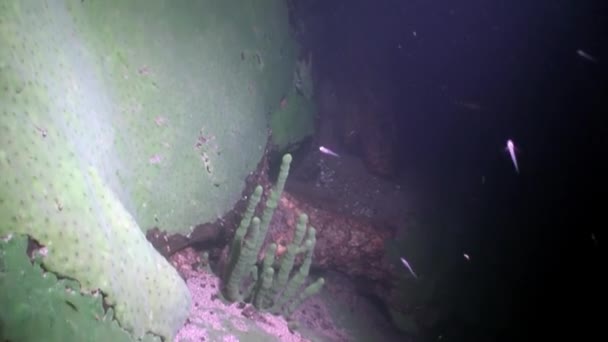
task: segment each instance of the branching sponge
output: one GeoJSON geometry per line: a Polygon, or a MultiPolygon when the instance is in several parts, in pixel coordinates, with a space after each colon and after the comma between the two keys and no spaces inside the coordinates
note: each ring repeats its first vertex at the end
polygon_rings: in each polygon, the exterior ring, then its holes
{"type": "Polygon", "coordinates": [[[289,317],[304,300],[313,294],[318,293],[324,284],[323,277],[302,290],[304,284],[309,272],[316,241],[316,231],[314,227],[308,226],[308,215],[300,214],[292,242],[288,245],[287,250],[280,258],[276,258],[277,244],[271,243],[267,248],[264,254],[264,258],[260,266],[257,257],[263,245],[269,225],[284,187],[292,158],[289,153],[283,156],[277,183],[271,189],[261,220],[253,215],[255,208],[260,200],[262,189],[259,185],[250,198],[248,206],[231,245],[230,258],[224,277],[225,284],[224,293],[227,299],[231,301],[251,301],[259,310],[268,310],[289,317]],[[293,271],[297,255],[305,253],[303,264],[295,271],[293,271]]]}

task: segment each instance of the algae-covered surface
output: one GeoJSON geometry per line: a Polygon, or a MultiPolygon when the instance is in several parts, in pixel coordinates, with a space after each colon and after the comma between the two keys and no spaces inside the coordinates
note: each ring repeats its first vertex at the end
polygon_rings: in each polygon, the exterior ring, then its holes
{"type": "Polygon", "coordinates": [[[263,153],[267,138],[268,114],[291,85],[294,66],[293,43],[289,35],[287,9],[284,1],[194,0],[119,0],[97,1],[65,0],[0,0],[0,203],[0,236],[23,233],[49,250],[41,263],[48,271],[78,281],[83,292],[102,291],[122,326],[137,338],[149,332],[168,338],[174,335],[187,316],[191,298],[185,283],[144,237],[143,231],[155,226],[172,233],[188,234],[193,226],[214,220],[229,210],[240,197],[246,176],[255,168],[263,153]]]}
{"type": "MultiPolygon", "coordinates": [[[[269,113],[278,106],[282,95],[291,88],[295,64],[294,44],[289,35],[287,9],[283,1],[220,1],[184,0],[179,2],[158,0],[105,1],[55,0],[45,1],[0,1],[0,75],[3,133],[3,154],[16,159],[15,150],[29,148],[27,155],[46,162],[44,156],[52,158],[46,168],[54,168],[56,161],[71,160],[80,173],[92,166],[144,230],[155,226],[174,232],[188,233],[191,226],[215,220],[229,210],[240,196],[245,178],[262,156],[268,132],[269,113]],[[52,145],[65,155],[49,154],[48,145],[52,145]],[[31,144],[41,135],[45,135],[46,144],[31,144]],[[10,139],[14,147],[6,148],[10,139]]],[[[41,164],[32,162],[31,167],[36,168],[41,164]]],[[[60,177],[70,178],[65,171],[60,177]]]]}

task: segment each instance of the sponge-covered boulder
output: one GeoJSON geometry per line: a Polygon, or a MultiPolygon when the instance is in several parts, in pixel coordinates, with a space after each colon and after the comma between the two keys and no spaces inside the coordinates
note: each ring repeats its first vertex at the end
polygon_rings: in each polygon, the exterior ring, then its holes
{"type": "MultiPolygon", "coordinates": [[[[89,144],[83,148],[100,171],[101,176],[116,193],[143,229],[156,226],[171,233],[187,234],[191,227],[217,219],[231,209],[240,198],[246,176],[256,167],[263,154],[268,134],[269,115],[279,104],[283,91],[291,87],[295,63],[294,42],[290,36],[287,9],[284,0],[247,1],[233,0],[188,0],[184,1],[148,0],[109,0],[105,1],[73,1],[66,14],[72,20],[75,32],[66,32],[65,26],[59,26],[69,41],[63,49],[73,52],[66,64],[70,77],[79,81],[73,99],[79,109],[76,121],[80,123],[79,137],[85,135],[89,144]]],[[[69,78],[63,82],[68,90],[71,82],[69,78]]],[[[66,76],[60,69],[58,76],[66,76]]]]}
{"type": "MultiPolygon", "coordinates": [[[[130,342],[134,339],[119,326],[114,318],[112,308],[104,312],[101,293],[81,294],[78,282],[68,279],[59,279],[52,273],[44,273],[38,263],[39,253],[34,252],[34,263],[30,262],[26,253],[29,238],[15,234],[0,239],[0,302],[2,309],[0,313],[0,341],[36,342],[40,341],[55,342],[106,341],[121,342],[130,342]]],[[[147,334],[143,341],[160,341],[158,337],[147,334]]]]}
{"type": "Polygon", "coordinates": [[[142,231],[153,226],[172,232],[187,233],[190,227],[216,218],[232,207],[240,195],[245,177],[260,159],[267,136],[267,113],[279,103],[281,91],[290,85],[294,61],[284,1],[276,0],[249,2],[234,0],[190,1],[138,0],[83,1],[79,0],[21,1],[0,0],[0,235],[21,234],[30,236],[48,250],[41,266],[59,275],[79,281],[83,293],[100,289],[114,309],[117,320],[137,338],[147,331],[170,339],[186,318],[191,298],[176,271],[150,246],[142,231]]]}
{"type": "Polygon", "coordinates": [[[315,128],[315,124],[314,119],[316,111],[314,101],[308,99],[304,96],[298,93],[297,89],[294,87],[285,98],[277,110],[273,112],[270,121],[270,125],[272,129],[272,137],[273,149],[280,152],[293,150],[298,148],[302,142],[313,135],[315,128]]]}
{"type": "MultiPolygon", "coordinates": [[[[51,132],[45,137],[28,138],[27,130],[22,127],[6,131],[2,138],[2,146],[24,146],[16,143],[25,140],[32,144],[29,152],[21,153],[4,149],[0,152],[0,172],[3,176],[3,182],[0,186],[0,237],[15,234],[28,235],[45,247],[45,255],[41,262],[44,267],[64,277],[79,280],[82,291],[90,293],[98,290],[107,295],[106,304],[112,306],[121,325],[136,337],[140,337],[149,332],[168,338],[174,335],[186,319],[190,304],[190,296],[185,284],[171,265],[153,248],[135,222],[110,189],[106,187],[93,168],[80,169],[76,158],[70,157],[72,151],[59,149],[60,141],[51,138],[51,132]],[[43,148],[47,155],[38,157],[29,153],[43,148]],[[49,158],[57,158],[54,163],[49,158]]],[[[7,310],[15,308],[1,303],[7,310]]]]}
{"type": "Polygon", "coordinates": [[[20,120],[23,128],[36,134],[60,135],[72,149],[81,165],[94,166],[103,180],[116,194],[143,229],[158,227],[171,233],[188,233],[191,227],[214,220],[231,209],[240,197],[246,175],[257,166],[266,144],[269,115],[279,105],[282,94],[291,87],[295,65],[294,42],[290,36],[287,11],[284,1],[276,0],[243,3],[237,0],[192,0],[176,2],[159,0],[104,1],[56,0],[42,4],[34,0],[14,1],[1,0],[0,5],[0,84],[3,124],[8,116],[20,120]]]}

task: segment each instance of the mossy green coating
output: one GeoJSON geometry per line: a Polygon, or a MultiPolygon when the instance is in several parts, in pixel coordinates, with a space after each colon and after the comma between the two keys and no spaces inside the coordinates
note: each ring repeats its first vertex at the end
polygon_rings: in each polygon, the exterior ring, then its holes
{"type": "Polygon", "coordinates": [[[13,1],[1,0],[0,5],[0,87],[13,106],[0,114],[4,116],[17,116],[27,124],[26,130],[62,137],[81,164],[95,167],[104,181],[117,195],[142,228],[147,229],[155,226],[174,232],[186,233],[195,225],[211,221],[231,209],[240,196],[244,178],[254,169],[263,154],[267,136],[268,113],[279,104],[282,95],[291,85],[295,63],[295,45],[289,34],[287,9],[283,0],[270,0],[244,3],[238,0],[183,0],[178,5],[162,0],[99,1],[55,0],[41,3],[34,0],[13,1]]]}
{"type": "Polygon", "coordinates": [[[315,127],[316,106],[313,98],[314,92],[312,73],[312,55],[309,55],[306,59],[298,60],[294,71],[293,86],[287,94],[281,101],[280,106],[271,114],[270,126],[272,129],[272,140],[274,149],[283,153],[297,148],[304,139],[309,137],[314,133],[315,127]]]}
{"type": "Polygon", "coordinates": [[[130,335],[120,327],[114,319],[112,309],[104,312],[101,295],[97,293],[93,294],[81,293],[78,281],[59,279],[52,273],[44,272],[38,262],[45,257],[38,255],[36,262],[32,263],[26,253],[28,237],[16,234],[0,238],[0,341],[36,342],[41,341],[60,342],[102,341],[125,342],[134,341],[130,335]]]}
{"type": "MultiPolygon", "coordinates": [[[[29,235],[47,248],[47,255],[41,264],[49,270],[79,281],[83,291],[93,291],[99,289],[107,295],[106,303],[112,306],[121,325],[136,337],[140,337],[149,332],[168,338],[174,335],[186,319],[190,303],[190,297],[186,286],[175,270],[154,248],[111,190],[107,188],[93,168],[83,172],[67,158],[57,166],[51,165],[40,174],[40,169],[30,164],[28,155],[21,158],[15,154],[0,160],[0,173],[9,180],[0,184],[0,235],[18,234],[29,235]],[[61,182],[64,171],[70,175],[70,183],[61,182]],[[33,180],[33,185],[25,181],[33,180]]],[[[62,155],[61,151],[54,150],[52,143],[47,150],[50,155],[62,155]]],[[[27,139],[26,135],[8,135],[9,139],[27,139]]]]}
{"type": "Polygon", "coordinates": [[[298,147],[301,142],[314,134],[315,128],[315,123],[316,107],[314,102],[299,94],[294,88],[288,94],[281,104],[272,114],[270,120],[270,126],[272,129],[272,138],[273,148],[278,151],[284,152],[288,152],[298,147]]]}
{"type": "Polygon", "coordinates": [[[246,174],[255,168],[264,151],[268,114],[290,84],[294,65],[293,42],[289,36],[287,10],[284,1],[186,0],[176,3],[163,0],[129,0],[86,1],[76,0],[22,1],[0,0],[0,195],[0,235],[14,233],[30,235],[49,249],[43,264],[47,269],[79,281],[85,291],[101,289],[115,310],[118,321],[136,337],[150,331],[170,339],[186,318],[190,301],[185,284],[168,262],[149,244],[141,231],[156,226],[171,233],[186,233],[194,225],[214,220],[232,207],[239,197],[246,174]]]}
{"type": "Polygon", "coordinates": [[[123,168],[109,167],[105,177],[119,190],[120,197],[142,227],[158,226],[172,232],[187,233],[191,226],[214,220],[229,210],[239,198],[243,187],[243,180],[256,166],[264,152],[268,122],[267,112],[278,103],[283,90],[289,87],[295,61],[286,7],[282,0],[269,0],[244,3],[238,0],[184,0],[177,4],[162,0],[101,1],[85,1],[81,11],[89,29],[82,32],[90,46],[99,55],[97,74],[109,87],[107,95],[111,100],[112,125],[115,156],[121,160],[123,168]]]}

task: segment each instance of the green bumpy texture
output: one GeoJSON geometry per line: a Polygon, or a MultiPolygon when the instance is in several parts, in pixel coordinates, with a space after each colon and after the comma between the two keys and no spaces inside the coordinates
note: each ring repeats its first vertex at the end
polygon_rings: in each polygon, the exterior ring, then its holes
{"type": "Polygon", "coordinates": [[[190,300],[185,284],[172,267],[146,240],[142,230],[156,225],[170,232],[186,233],[191,226],[213,219],[230,208],[239,197],[245,175],[254,167],[262,154],[266,136],[267,114],[279,100],[281,90],[290,83],[293,64],[291,40],[287,37],[287,11],[282,1],[190,1],[132,0],[85,1],[75,0],[23,1],[0,0],[0,215],[0,235],[27,234],[49,249],[42,265],[48,270],[81,282],[83,292],[101,289],[107,296],[107,303],[113,306],[118,322],[138,338],[148,331],[170,339],[187,317],[190,300]]]}
{"type": "Polygon", "coordinates": [[[41,265],[51,272],[77,280],[84,292],[101,289],[122,327],[138,338],[149,332],[170,339],[187,317],[191,298],[182,279],[148,242],[142,231],[155,226],[172,233],[186,233],[197,224],[211,221],[231,208],[239,198],[245,177],[261,158],[266,140],[267,114],[278,105],[282,91],[290,85],[294,67],[293,42],[288,35],[288,14],[283,0],[128,0],[87,1],[75,0],[0,0],[0,235],[27,234],[49,249],[41,265]]]}
{"type": "MultiPolygon", "coordinates": [[[[31,263],[26,253],[28,239],[24,236],[15,235],[8,238],[0,239],[0,308],[0,340],[5,341],[36,342],[40,341],[57,342],[103,341],[124,342],[132,341],[131,336],[121,328],[113,318],[113,313],[111,309],[104,313],[100,294],[81,294],[78,283],[72,280],[58,279],[53,273],[44,273],[38,262],[31,263]]],[[[159,341],[152,336],[146,336],[146,341],[159,341]]]]}
{"type": "MultiPolygon", "coordinates": [[[[17,233],[31,236],[47,248],[47,254],[42,261],[43,266],[49,270],[79,281],[83,291],[90,292],[99,289],[107,295],[106,303],[112,306],[122,326],[138,338],[149,332],[168,338],[173,336],[186,319],[191,301],[187,287],[176,271],[154,248],[147,240],[133,219],[92,168],[84,173],[66,157],[61,158],[66,152],[49,147],[47,151],[50,158],[59,157],[59,163],[43,169],[35,166],[27,154],[20,158],[15,154],[6,154],[0,160],[0,172],[5,177],[0,188],[0,236],[17,233]],[[61,181],[65,171],[70,175],[70,181],[61,181]]],[[[28,139],[25,135],[11,134],[8,139],[28,139]]],[[[30,141],[35,147],[41,143],[30,141]]]]}
{"type": "MultiPolygon", "coordinates": [[[[156,226],[171,233],[186,234],[196,225],[214,220],[232,208],[240,197],[245,177],[255,168],[263,153],[266,141],[269,115],[279,104],[282,92],[291,87],[295,62],[295,45],[289,34],[287,10],[283,0],[244,1],[236,0],[112,0],[104,1],[50,0],[44,3],[33,0],[0,0],[0,90],[2,94],[1,122],[35,134],[47,132],[49,137],[61,136],[79,164],[95,167],[104,181],[114,191],[143,230],[156,226]]],[[[30,154],[42,153],[33,149],[30,154]]]]}

